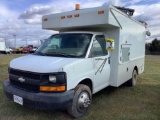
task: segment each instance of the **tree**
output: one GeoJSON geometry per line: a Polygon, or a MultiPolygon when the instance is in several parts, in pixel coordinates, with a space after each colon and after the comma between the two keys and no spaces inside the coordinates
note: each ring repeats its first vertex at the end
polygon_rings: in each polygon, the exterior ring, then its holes
{"type": "Polygon", "coordinates": [[[156,39],[158,38],[156,38],[152,41],[151,45],[151,49],[149,49],[153,52],[157,52],[158,51],[158,47],[160,42],[156,39]]]}
{"type": "Polygon", "coordinates": [[[152,42],[153,43],[150,43],[146,44],[146,53],[148,54],[149,53],[156,54],[160,54],[160,39],[159,41],[156,37],[152,42]]]}

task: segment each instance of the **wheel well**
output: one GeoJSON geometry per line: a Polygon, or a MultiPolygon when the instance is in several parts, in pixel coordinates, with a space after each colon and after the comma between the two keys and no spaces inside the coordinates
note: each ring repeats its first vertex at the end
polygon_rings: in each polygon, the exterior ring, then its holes
{"type": "Polygon", "coordinates": [[[136,69],[137,73],[138,74],[138,67],[136,65],[134,68],[135,71],[136,69]]]}
{"type": "Polygon", "coordinates": [[[92,90],[93,87],[92,84],[92,81],[89,79],[85,79],[83,80],[78,84],[82,84],[87,85],[90,89],[92,93],[93,88],[92,90]]]}

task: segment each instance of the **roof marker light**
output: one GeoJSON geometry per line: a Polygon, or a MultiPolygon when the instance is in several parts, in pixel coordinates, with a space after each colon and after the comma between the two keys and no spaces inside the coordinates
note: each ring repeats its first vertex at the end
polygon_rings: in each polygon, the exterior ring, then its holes
{"type": "Polygon", "coordinates": [[[65,19],[65,16],[61,16],[61,19],[65,19]]]}
{"type": "Polygon", "coordinates": [[[74,17],[79,17],[79,14],[75,14],[74,17]]]}
{"type": "Polygon", "coordinates": [[[72,15],[68,15],[67,18],[72,18],[72,15]]]}
{"type": "Polygon", "coordinates": [[[100,10],[99,12],[98,10],[98,14],[104,14],[104,10],[100,10]]]}
{"type": "Polygon", "coordinates": [[[80,10],[80,4],[76,4],[75,10],[80,10]]]}

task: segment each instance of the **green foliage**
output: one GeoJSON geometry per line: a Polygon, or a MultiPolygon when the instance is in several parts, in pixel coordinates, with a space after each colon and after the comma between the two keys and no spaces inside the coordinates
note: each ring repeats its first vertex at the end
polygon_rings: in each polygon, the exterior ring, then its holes
{"type": "Polygon", "coordinates": [[[160,39],[159,41],[156,37],[152,42],[153,43],[150,43],[146,44],[146,51],[147,55],[149,53],[153,54],[151,53],[160,53],[160,39]]]}

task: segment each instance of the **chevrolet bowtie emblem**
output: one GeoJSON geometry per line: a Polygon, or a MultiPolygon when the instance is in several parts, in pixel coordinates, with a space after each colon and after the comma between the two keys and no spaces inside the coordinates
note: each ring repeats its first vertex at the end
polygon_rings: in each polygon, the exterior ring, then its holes
{"type": "Polygon", "coordinates": [[[21,82],[25,82],[25,79],[21,77],[17,79],[21,82]]]}

